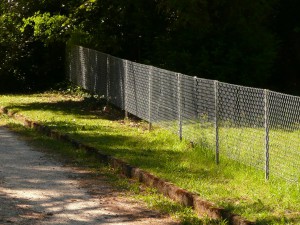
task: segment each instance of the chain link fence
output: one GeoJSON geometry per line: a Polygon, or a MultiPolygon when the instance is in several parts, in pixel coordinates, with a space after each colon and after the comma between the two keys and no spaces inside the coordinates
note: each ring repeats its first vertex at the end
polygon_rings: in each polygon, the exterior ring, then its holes
{"type": "Polygon", "coordinates": [[[240,86],[207,79],[197,78],[166,70],[125,60],[79,46],[72,46],[68,52],[68,73],[70,81],[95,94],[103,97],[116,106],[152,124],[156,124],[178,134],[180,138],[186,139],[207,149],[215,152],[217,164],[224,157],[230,158],[246,165],[265,171],[266,180],[270,175],[279,176],[290,181],[300,182],[300,97],[293,96],[262,89],[240,86]]]}

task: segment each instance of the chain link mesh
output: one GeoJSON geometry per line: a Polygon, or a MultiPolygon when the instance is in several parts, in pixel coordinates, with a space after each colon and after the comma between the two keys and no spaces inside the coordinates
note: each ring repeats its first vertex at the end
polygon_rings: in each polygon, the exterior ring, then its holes
{"type": "Polygon", "coordinates": [[[268,105],[269,103],[269,113],[270,135],[270,173],[278,175],[292,181],[299,181],[300,175],[300,115],[299,111],[300,107],[300,98],[298,97],[283,94],[270,91],[268,105]]]}
{"type": "Polygon", "coordinates": [[[70,48],[68,65],[69,79],[74,83],[90,91],[106,98],[113,104],[124,110],[145,120],[168,129],[182,137],[211,151],[215,151],[217,155],[233,159],[243,164],[265,170],[267,179],[269,174],[282,177],[285,179],[299,182],[300,162],[300,97],[292,96],[261,89],[246,87],[205,79],[193,77],[121,59],[99,52],[78,46],[70,48]]]}
{"type": "Polygon", "coordinates": [[[265,136],[264,117],[265,113],[264,106],[264,90],[260,89],[251,88],[235,85],[219,82],[218,85],[218,102],[219,132],[220,138],[219,142],[220,148],[220,152],[228,157],[247,165],[251,165],[260,169],[264,169],[265,163],[265,136]]]}
{"type": "Polygon", "coordinates": [[[151,100],[150,108],[151,112],[151,119],[152,123],[157,124],[163,127],[169,128],[172,132],[177,133],[179,129],[178,121],[179,115],[178,111],[179,109],[178,105],[179,101],[179,85],[180,79],[178,75],[174,72],[172,72],[158,68],[152,67],[151,80],[150,84],[151,90],[150,96],[151,100]]]}
{"type": "Polygon", "coordinates": [[[125,60],[120,59],[109,55],[108,60],[108,74],[107,78],[108,84],[108,90],[107,95],[110,102],[123,110],[125,109],[125,94],[124,90],[125,86],[124,87],[125,75],[125,66],[126,68],[125,60]]]}
{"type": "Polygon", "coordinates": [[[127,67],[126,79],[125,84],[125,92],[126,100],[125,98],[126,106],[126,111],[140,118],[145,120],[149,120],[149,95],[150,91],[149,74],[149,66],[144,65],[128,61],[126,61],[127,67]]]}
{"type": "Polygon", "coordinates": [[[204,147],[208,149],[215,149],[215,94],[214,81],[183,75],[181,91],[182,101],[182,110],[183,130],[183,136],[194,143],[200,144],[204,147]]]}
{"type": "Polygon", "coordinates": [[[70,51],[69,54],[68,76],[71,81],[85,89],[90,91],[94,94],[101,96],[107,97],[107,61],[108,55],[94,50],[84,48],[80,46],[73,46],[70,51]]]}

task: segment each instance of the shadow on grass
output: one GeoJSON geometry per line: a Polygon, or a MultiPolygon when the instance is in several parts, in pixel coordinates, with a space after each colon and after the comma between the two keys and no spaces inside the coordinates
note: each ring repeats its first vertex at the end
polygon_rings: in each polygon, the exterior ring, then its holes
{"type": "Polygon", "coordinates": [[[6,107],[8,109],[12,109],[16,112],[29,111],[42,110],[56,112],[67,115],[71,114],[77,117],[80,116],[89,116],[89,119],[93,119],[92,116],[98,116],[112,120],[118,119],[122,118],[123,114],[116,108],[110,106],[111,112],[103,112],[103,109],[106,104],[106,100],[103,99],[85,98],[83,100],[79,101],[65,100],[53,102],[46,102],[48,103],[42,102],[24,103],[17,105],[16,103],[15,105],[6,107]]]}
{"type": "Polygon", "coordinates": [[[264,219],[260,219],[256,221],[256,223],[257,225],[261,225],[278,224],[282,225],[291,224],[300,224],[300,220],[299,216],[298,216],[294,218],[288,218],[283,216],[280,216],[276,217],[269,217],[264,219]]]}
{"type": "MultiPolygon", "coordinates": [[[[118,109],[111,107],[108,113],[102,110],[107,102],[88,99],[81,101],[61,101],[49,103],[29,103],[17,105],[8,108],[17,112],[42,110],[61,115],[66,115],[80,119],[92,120],[93,122],[83,126],[74,121],[66,121],[59,119],[45,122],[41,121],[43,124],[65,133],[69,133],[73,138],[97,148],[106,154],[115,156],[125,160],[132,165],[161,174],[165,174],[174,177],[182,177],[179,179],[188,179],[197,177],[203,180],[208,180],[213,184],[228,179],[227,175],[215,172],[215,167],[205,168],[200,166],[196,168],[187,166],[182,166],[182,162],[186,161],[189,153],[185,151],[178,151],[166,146],[170,140],[158,141],[150,141],[142,135],[129,135],[131,131],[127,128],[119,132],[118,127],[105,126],[97,125],[95,120],[100,119],[115,121],[123,119],[123,114],[118,109]]],[[[246,203],[240,206],[228,204],[226,207],[231,211],[245,212],[249,207],[258,213],[261,211],[273,211],[265,207],[251,203],[246,203]]],[[[299,222],[300,218],[283,218],[280,216],[275,216],[257,221],[257,224],[271,224],[276,222],[280,224],[299,222]]],[[[170,142],[174,145],[181,142],[172,140],[170,142]]],[[[201,149],[197,157],[202,155],[201,149]]],[[[194,165],[198,159],[195,157],[194,165]]]]}
{"type": "MultiPolygon", "coordinates": [[[[30,224],[40,223],[43,221],[53,224],[118,224],[122,223],[139,224],[139,221],[151,218],[154,213],[136,204],[132,204],[124,202],[125,208],[121,204],[117,207],[110,202],[112,201],[111,195],[119,196],[123,189],[112,187],[110,182],[106,175],[106,169],[97,166],[97,175],[87,170],[82,171],[78,164],[74,164],[79,170],[63,166],[52,160],[45,154],[39,153],[17,138],[17,136],[0,127],[0,137],[2,141],[0,144],[0,168],[2,172],[0,178],[1,187],[0,196],[1,209],[0,214],[0,224],[30,224]],[[101,204],[96,203],[95,196],[101,197],[101,204]]],[[[23,127],[8,123],[6,126],[26,137],[31,142],[34,137],[35,144],[39,143],[43,143],[52,150],[56,146],[56,141],[42,136],[38,136],[35,132],[29,132],[23,127]]],[[[60,146],[59,150],[55,148],[56,153],[60,152],[69,151],[71,146],[65,145],[57,142],[60,146]]],[[[76,154],[72,154],[72,158],[77,159],[76,154]]],[[[157,214],[157,219],[164,218],[157,214]]],[[[175,224],[171,222],[169,224],[175,224]]]]}
{"type": "MultiPolygon", "coordinates": [[[[111,106],[109,112],[102,111],[107,101],[92,99],[85,99],[81,101],[61,101],[45,103],[29,103],[17,104],[7,108],[20,113],[24,112],[41,110],[50,112],[58,115],[58,117],[62,115],[67,115],[77,119],[85,119],[95,121],[83,126],[72,120],[65,121],[61,119],[54,119],[50,121],[40,121],[45,125],[62,132],[70,134],[76,139],[82,142],[96,147],[106,154],[115,156],[122,159],[135,166],[154,171],[161,174],[161,171],[166,171],[174,175],[187,173],[186,177],[201,177],[201,179],[209,179],[214,175],[214,181],[217,182],[215,178],[223,175],[203,168],[192,168],[189,166],[180,166],[180,162],[188,160],[187,151],[177,151],[169,147],[164,147],[169,144],[169,140],[150,141],[142,135],[130,135],[127,127],[124,131],[117,131],[118,128],[106,126],[97,125],[95,120],[102,119],[113,121],[117,121],[124,118],[124,114],[118,109],[111,106]]],[[[173,146],[181,143],[175,136],[171,141],[173,146]]]]}
{"type": "Polygon", "coordinates": [[[51,112],[55,114],[72,116],[75,120],[73,121],[54,120],[48,121],[40,121],[44,124],[59,131],[65,132],[70,134],[80,141],[93,145],[106,153],[128,159],[132,162],[138,162],[138,166],[143,165],[147,168],[155,167],[164,168],[165,166],[165,162],[171,159],[176,160],[180,159],[183,153],[175,151],[171,149],[165,149],[153,150],[153,148],[157,149],[161,143],[149,143],[145,137],[129,135],[125,132],[116,132],[116,128],[108,126],[103,126],[92,123],[82,126],[77,123],[76,118],[92,120],[103,119],[113,121],[121,120],[125,117],[119,109],[111,107],[110,108],[109,112],[104,112],[103,109],[107,102],[88,99],[84,99],[83,101],[61,101],[49,103],[26,103],[6,108],[17,113],[40,110],[51,112]]]}

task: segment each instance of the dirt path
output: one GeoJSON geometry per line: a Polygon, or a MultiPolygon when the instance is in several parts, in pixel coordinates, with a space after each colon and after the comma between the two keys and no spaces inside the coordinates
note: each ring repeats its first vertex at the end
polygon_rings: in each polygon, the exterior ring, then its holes
{"type": "Polygon", "coordinates": [[[169,217],[165,217],[154,211],[148,210],[143,204],[131,199],[112,187],[109,184],[104,176],[97,176],[97,179],[89,173],[75,168],[66,167],[52,159],[42,152],[36,151],[22,140],[16,135],[0,126],[0,225],[13,224],[22,224],[26,225],[37,224],[43,225],[50,224],[57,224],[64,225],[68,224],[77,225],[88,225],[92,224],[113,225],[121,224],[128,225],[160,224],[169,225],[174,225],[179,223],[171,220],[169,217]]]}

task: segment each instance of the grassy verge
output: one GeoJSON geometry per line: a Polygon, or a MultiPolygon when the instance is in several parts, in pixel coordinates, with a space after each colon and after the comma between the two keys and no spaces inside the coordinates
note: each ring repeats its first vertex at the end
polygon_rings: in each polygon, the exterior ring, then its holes
{"type": "MultiPolygon", "coordinates": [[[[229,123],[222,122],[219,126],[218,130],[219,134],[219,151],[221,157],[225,156],[245,165],[254,167],[261,170],[265,170],[265,155],[266,147],[265,143],[266,135],[264,127],[244,126],[237,126],[228,122],[229,123]]],[[[289,124],[295,128],[289,130],[282,128],[280,129],[273,126],[269,129],[269,165],[270,175],[280,177],[290,181],[300,182],[299,172],[300,174],[300,154],[299,150],[300,144],[300,130],[299,125],[295,124],[289,124]]],[[[183,127],[185,136],[188,140],[192,140],[197,143],[208,149],[214,150],[216,147],[215,128],[213,123],[200,123],[196,120],[185,122],[183,127]]]]}
{"type": "Polygon", "coordinates": [[[18,122],[4,115],[0,116],[0,126],[5,126],[16,133],[30,145],[67,165],[78,168],[82,168],[91,172],[96,176],[99,175],[103,175],[108,178],[106,181],[111,183],[115,187],[127,195],[143,201],[152,209],[158,210],[162,213],[170,215],[181,222],[182,225],[227,225],[226,221],[212,220],[208,218],[199,219],[192,209],[184,207],[179,204],[172,201],[160,194],[154,189],[148,188],[119,176],[117,171],[116,171],[108,165],[101,162],[89,154],[82,150],[78,149],[74,149],[74,147],[67,143],[61,142],[43,135],[34,130],[25,127],[18,122]]]}
{"type": "Polygon", "coordinates": [[[89,99],[84,99],[73,96],[56,93],[47,93],[43,94],[29,95],[0,96],[1,105],[20,113],[35,121],[39,121],[55,129],[66,133],[83,142],[96,147],[106,153],[125,160],[131,164],[149,171],[186,189],[194,192],[206,199],[214,202],[248,219],[253,220],[260,224],[300,224],[300,206],[299,187],[295,184],[277,180],[273,180],[269,182],[264,181],[262,171],[245,168],[233,161],[224,158],[219,166],[215,166],[213,153],[202,146],[192,147],[189,142],[179,141],[177,136],[165,130],[157,128],[150,132],[147,131],[147,124],[134,120],[122,120],[123,115],[111,108],[109,112],[103,112],[103,104],[89,99]]]}

